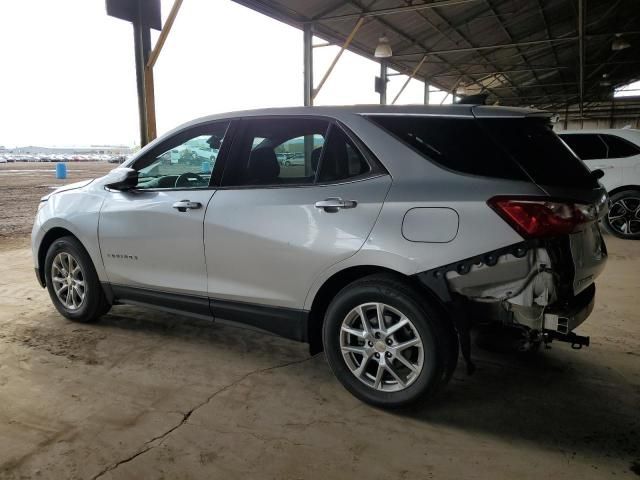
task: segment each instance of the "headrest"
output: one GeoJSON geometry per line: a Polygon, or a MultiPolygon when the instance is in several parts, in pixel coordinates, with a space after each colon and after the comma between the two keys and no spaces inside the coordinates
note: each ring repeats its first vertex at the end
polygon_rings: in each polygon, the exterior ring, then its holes
{"type": "Polygon", "coordinates": [[[252,183],[264,184],[275,183],[277,180],[280,173],[280,167],[274,150],[270,147],[264,147],[252,151],[250,155],[248,170],[248,177],[252,183]]]}

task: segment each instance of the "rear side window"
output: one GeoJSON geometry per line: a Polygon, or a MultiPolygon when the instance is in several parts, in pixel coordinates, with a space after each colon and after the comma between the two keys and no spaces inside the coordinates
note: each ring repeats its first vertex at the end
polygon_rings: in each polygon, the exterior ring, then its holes
{"type": "Polygon", "coordinates": [[[617,136],[609,134],[600,134],[600,136],[607,146],[608,147],[607,158],[623,158],[635,155],[640,154],[640,148],[627,140],[617,136]]]}
{"type": "Polygon", "coordinates": [[[493,118],[477,120],[486,131],[532,179],[536,184],[549,186],[583,188],[595,188],[599,185],[588,169],[565,145],[553,131],[550,124],[546,118],[493,118]]]}
{"type": "Polygon", "coordinates": [[[607,158],[607,146],[597,134],[562,134],[561,137],[570,147],[580,159],[584,160],[603,159],[607,158]]]}
{"type": "Polygon", "coordinates": [[[475,119],[447,118],[407,116],[372,116],[368,118],[427,158],[448,169],[468,174],[517,180],[529,180],[523,171],[512,161],[504,150],[498,147],[475,119]]]}
{"type": "Polygon", "coordinates": [[[539,185],[593,188],[598,184],[586,167],[553,132],[546,118],[496,118],[476,119],[417,116],[369,116],[371,120],[394,135],[430,160],[448,169],[467,174],[514,180],[532,181],[539,185]]]}

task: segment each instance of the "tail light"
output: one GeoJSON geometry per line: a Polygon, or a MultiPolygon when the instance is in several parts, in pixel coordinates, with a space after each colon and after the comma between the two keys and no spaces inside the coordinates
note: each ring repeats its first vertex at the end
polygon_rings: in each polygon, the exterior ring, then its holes
{"type": "Polygon", "coordinates": [[[525,238],[538,238],[562,235],[574,232],[580,225],[592,221],[597,217],[596,210],[592,205],[532,197],[527,198],[521,197],[493,197],[488,202],[489,206],[495,211],[513,228],[525,238]]]}

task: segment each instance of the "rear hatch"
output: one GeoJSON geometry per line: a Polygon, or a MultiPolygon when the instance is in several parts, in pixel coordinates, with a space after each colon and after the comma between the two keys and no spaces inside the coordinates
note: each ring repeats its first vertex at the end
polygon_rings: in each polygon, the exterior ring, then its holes
{"type": "Polygon", "coordinates": [[[599,221],[606,212],[607,204],[607,193],[586,167],[552,130],[548,113],[535,111],[527,114],[515,110],[513,116],[499,117],[492,115],[491,108],[476,106],[472,110],[482,128],[525,173],[532,181],[548,194],[550,199],[562,206],[564,215],[575,215],[566,226],[567,233],[558,237],[550,248],[556,251],[557,261],[564,269],[572,270],[570,277],[572,294],[576,295],[588,287],[603,269],[606,259],[606,249],[599,227],[599,221]],[[571,260],[570,265],[565,256],[569,250],[571,260]],[[575,206],[566,209],[565,205],[575,206]]]}
{"type": "Polygon", "coordinates": [[[574,296],[588,287],[605,266],[606,252],[598,221],[606,212],[606,192],[581,161],[565,145],[552,130],[547,112],[475,106],[471,109],[474,116],[457,118],[423,115],[375,115],[368,118],[432,162],[448,170],[460,173],[514,181],[532,182],[540,189],[541,195],[533,197],[496,197],[489,200],[489,205],[526,239],[534,239],[545,245],[552,259],[564,296],[574,296]]]}

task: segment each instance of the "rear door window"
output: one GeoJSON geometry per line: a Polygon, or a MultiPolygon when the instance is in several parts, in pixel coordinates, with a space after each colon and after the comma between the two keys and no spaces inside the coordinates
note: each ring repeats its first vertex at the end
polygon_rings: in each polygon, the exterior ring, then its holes
{"type": "Polygon", "coordinates": [[[326,146],[324,151],[320,160],[320,169],[318,173],[318,182],[333,182],[340,181],[366,174],[370,172],[370,167],[362,154],[343,130],[336,125],[332,125],[330,129],[326,146]]]}
{"type": "Polygon", "coordinates": [[[617,136],[609,134],[600,134],[601,139],[605,142],[608,148],[607,154],[607,158],[613,159],[614,158],[623,158],[635,155],[640,154],[640,148],[627,140],[617,136]]]}
{"type": "Polygon", "coordinates": [[[578,156],[580,159],[584,160],[603,159],[607,158],[607,146],[597,134],[561,134],[561,137],[578,156]]]}
{"type": "Polygon", "coordinates": [[[230,159],[225,168],[221,186],[305,185],[314,183],[319,159],[322,151],[329,122],[325,120],[305,118],[249,118],[242,120],[240,131],[234,140],[230,154],[230,159]]]}

